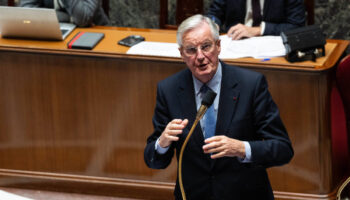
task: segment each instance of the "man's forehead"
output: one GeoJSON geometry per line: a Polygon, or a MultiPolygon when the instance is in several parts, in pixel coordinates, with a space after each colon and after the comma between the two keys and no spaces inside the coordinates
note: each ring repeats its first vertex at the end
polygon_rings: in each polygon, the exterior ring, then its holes
{"type": "Polygon", "coordinates": [[[212,38],[208,39],[209,38],[202,40],[196,40],[192,41],[194,40],[184,41],[183,44],[185,46],[194,46],[201,45],[209,43],[214,43],[214,40],[212,38]]]}
{"type": "Polygon", "coordinates": [[[208,25],[207,23],[206,26],[201,25],[197,27],[187,31],[183,34],[183,44],[189,43],[190,44],[200,44],[206,42],[214,42],[214,38],[208,25]]]}

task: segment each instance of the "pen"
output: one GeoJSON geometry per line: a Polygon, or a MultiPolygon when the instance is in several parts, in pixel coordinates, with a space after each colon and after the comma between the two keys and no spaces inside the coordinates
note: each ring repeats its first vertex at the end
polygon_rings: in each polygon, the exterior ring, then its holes
{"type": "Polygon", "coordinates": [[[261,62],[268,61],[270,60],[270,58],[265,58],[260,60],[263,61],[261,62]]]}

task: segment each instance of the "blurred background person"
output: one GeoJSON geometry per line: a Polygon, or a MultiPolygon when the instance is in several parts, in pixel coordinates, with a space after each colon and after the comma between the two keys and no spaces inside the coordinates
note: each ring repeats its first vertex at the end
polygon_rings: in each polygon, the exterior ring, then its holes
{"type": "Polygon", "coordinates": [[[241,39],[243,38],[264,35],[279,35],[283,31],[292,29],[306,25],[305,24],[305,10],[303,0],[214,0],[211,4],[208,11],[208,17],[214,21],[221,29],[221,31],[226,32],[228,36],[235,40],[241,39]]]}
{"type": "Polygon", "coordinates": [[[68,22],[76,24],[77,26],[84,27],[95,25],[110,25],[109,19],[103,9],[101,5],[101,0],[20,0],[20,7],[32,7],[51,8],[55,8],[59,22],[68,22]]]}

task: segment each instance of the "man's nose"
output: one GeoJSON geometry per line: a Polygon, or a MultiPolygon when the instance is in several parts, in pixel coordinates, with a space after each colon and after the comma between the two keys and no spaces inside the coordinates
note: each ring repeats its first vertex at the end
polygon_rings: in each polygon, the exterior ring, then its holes
{"type": "Polygon", "coordinates": [[[197,53],[196,58],[201,60],[205,58],[205,56],[203,52],[199,47],[197,50],[197,53]]]}

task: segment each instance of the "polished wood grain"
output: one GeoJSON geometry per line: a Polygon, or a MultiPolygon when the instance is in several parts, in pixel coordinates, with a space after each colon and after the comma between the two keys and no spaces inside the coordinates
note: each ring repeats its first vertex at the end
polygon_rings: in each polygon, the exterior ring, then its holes
{"type": "MultiPolygon", "coordinates": [[[[141,199],[130,198],[116,197],[97,195],[93,195],[74,193],[59,192],[55,192],[43,190],[22,189],[14,188],[0,188],[1,193],[6,193],[11,195],[15,195],[20,199],[24,198],[36,200],[68,200],[66,199],[73,200],[83,200],[81,199],[88,200],[139,200],[141,199]]],[[[13,199],[15,198],[10,198],[13,199]]]]}
{"type": "MultiPolygon", "coordinates": [[[[155,101],[157,82],[187,67],[180,58],[132,55],[125,54],[128,48],[116,44],[118,40],[132,34],[142,34],[148,41],[175,42],[175,31],[164,30],[105,27],[96,27],[87,29],[77,29],[66,41],[56,42],[26,40],[0,39],[0,185],[6,187],[29,188],[135,198],[154,199],[171,199],[177,168],[175,160],[166,170],[152,170],[146,167],[143,160],[143,150],[147,137],[152,131],[152,118],[155,101]],[[79,31],[104,32],[106,37],[92,51],[67,49],[65,44],[79,31]]],[[[294,147],[295,155],[290,164],[269,169],[269,176],[277,199],[331,199],[345,174],[338,172],[332,160],[329,106],[330,86],[333,80],[334,67],[349,43],[342,40],[327,40],[326,55],[315,62],[289,63],[282,57],[274,58],[266,62],[250,58],[246,58],[224,61],[230,64],[244,67],[263,73],[267,78],[272,96],[279,107],[283,119],[294,147]]]]}

